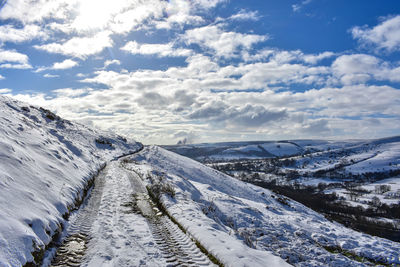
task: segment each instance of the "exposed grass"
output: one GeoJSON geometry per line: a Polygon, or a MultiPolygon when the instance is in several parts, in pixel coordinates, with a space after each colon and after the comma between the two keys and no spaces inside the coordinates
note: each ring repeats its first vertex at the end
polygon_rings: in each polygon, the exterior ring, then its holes
{"type": "Polygon", "coordinates": [[[358,255],[351,251],[340,248],[342,247],[336,246],[322,246],[324,249],[331,253],[336,254],[341,254],[344,256],[356,261],[363,263],[369,263],[374,265],[385,266],[392,266],[383,260],[378,260],[365,257],[358,255]]]}

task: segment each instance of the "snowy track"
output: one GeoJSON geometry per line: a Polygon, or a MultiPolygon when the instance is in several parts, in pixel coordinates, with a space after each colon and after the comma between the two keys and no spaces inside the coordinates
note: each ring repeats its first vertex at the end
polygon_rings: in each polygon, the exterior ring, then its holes
{"type": "Polygon", "coordinates": [[[143,183],[136,173],[122,168],[121,160],[111,162],[99,175],[96,179],[94,187],[89,197],[83,207],[71,217],[66,232],[66,237],[62,245],[58,249],[51,266],[214,266],[207,257],[186,234],[165,215],[160,212],[150,198],[143,183]]]}
{"type": "Polygon", "coordinates": [[[185,234],[173,223],[165,216],[163,216],[151,222],[151,226],[154,237],[157,243],[160,247],[163,253],[167,260],[168,266],[211,266],[213,265],[209,260],[206,255],[204,255],[189,237],[185,234]]]}
{"type": "Polygon", "coordinates": [[[98,214],[106,177],[106,171],[101,171],[95,181],[95,183],[89,197],[86,201],[81,209],[70,218],[70,222],[68,226],[68,235],[67,237],[57,251],[56,257],[54,258],[51,266],[80,266],[83,257],[87,247],[88,238],[92,225],[98,214]]]}

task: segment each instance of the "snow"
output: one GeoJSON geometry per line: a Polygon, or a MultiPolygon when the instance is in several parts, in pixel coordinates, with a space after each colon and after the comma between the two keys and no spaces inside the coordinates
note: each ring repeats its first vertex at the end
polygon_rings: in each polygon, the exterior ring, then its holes
{"type": "Polygon", "coordinates": [[[347,171],[354,173],[376,172],[381,171],[388,171],[398,169],[400,166],[400,142],[394,142],[390,143],[381,144],[366,153],[365,160],[363,160],[346,168],[347,171]]]}
{"type": "Polygon", "coordinates": [[[322,247],[339,247],[354,254],[372,259],[382,259],[391,264],[400,264],[400,244],[389,240],[360,233],[329,221],[319,214],[294,201],[282,198],[265,189],[244,183],[194,161],[157,147],[150,147],[131,158],[136,162],[131,166],[142,171],[143,175],[161,173],[165,177],[164,182],[173,185],[176,193],[175,197],[163,196],[162,201],[170,214],[214,255],[228,266],[277,266],[285,264],[278,256],[297,266],[361,266],[365,265],[340,254],[332,254],[322,247]]]}
{"type": "MultiPolygon", "coordinates": [[[[88,244],[88,250],[81,265],[82,266],[167,266],[166,262],[153,237],[147,221],[143,216],[130,212],[128,204],[132,199],[132,194],[142,192],[143,188],[140,191],[131,181],[132,174],[120,167],[120,163],[115,161],[110,163],[102,173],[96,186],[102,182],[102,190],[98,206],[98,212],[89,216],[93,221],[88,233],[91,238],[88,244]]],[[[73,219],[71,224],[74,224],[73,219]]]]}
{"type": "Polygon", "coordinates": [[[250,158],[263,158],[259,154],[267,152],[271,155],[268,156],[278,156],[278,157],[294,155],[298,154],[303,151],[300,147],[292,143],[284,142],[270,142],[254,145],[248,145],[231,148],[225,150],[217,155],[214,155],[213,158],[233,158],[237,157],[250,158]]]}
{"type": "Polygon", "coordinates": [[[248,146],[243,146],[236,148],[228,149],[224,151],[224,153],[228,153],[233,151],[242,152],[254,152],[252,151],[260,152],[262,151],[258,145],[246,145],[248,146]]]}
{"type": "MultiPolygon", "coordinates": [[[[213,193],[214,186],[218,190],[223,190],[224,197],[230,202],[237,197],[246,197],[245,192],[241,190],[242,183],[197,163],[157,147],[152,147],[145,152],[131,158],[140,164],[134,167],[141,170],[144,176],[150,170],[157,170],[167,174],[176,187],[176,199],[163,198],[170,214],[208,250],[212,254],[220,260],[225,266],[287,266],[288,264],[280,258],[267,251],[258,250],[248,247],[239,239],[235,236],[230,235],[229,229],[221,223],[217,223],[213,218],[209,218],[202,212],[201,207],[211,203],[207,202],[214,198],[213,193]],[[231,183],[229,184],[225,183],[216,179],[210,180],[206,185],[204,179],[210,178],[211,175],[217,175],[231,183]],[[239,186],[238,190],[234,189],[235,184],[239,186]],[[211,192],[207,195],[203,195],[202,192],[211,192]]],[[[222,193],[215,192],[218,196],[222,193]]]]}
{"type": "Polygon", "coordinates": [[[57,232],[65,221],[63,217],[74,205],[75,199],[82,195],[83,190],[88,181],[100,168],[105,162],[123,154],[140,149],[141,144],[131,141],[126,142],[122,137],[93,130],[84,126],[64,120],[46,111],[0,95],[0,266],[18,266],[33,261],[32,252],[46,246],[51,240],[51,236],[57,232]],[[110,142],[102,144],[95,139],[110,142]]]}

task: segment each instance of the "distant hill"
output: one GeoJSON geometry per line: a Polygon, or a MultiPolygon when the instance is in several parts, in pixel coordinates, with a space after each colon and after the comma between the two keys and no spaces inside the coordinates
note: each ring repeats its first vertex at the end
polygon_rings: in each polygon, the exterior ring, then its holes
{"type": "Polygon", "coordinates": [[[400,169],[400,136],[397,136],[380,139],[362,140],[345,140],[341,141],[325,140],[296,140],[274,141],[231,142],[164,146],[165,149],[172,151],[181,155],[189,157],[198,161],[208,163],[241,160],[270,158],[293,159],[296,163],[295,169],[301,168],[300,173],[311,172],[332,168],[339,164],[345,164],[347,170],[353,173],[358,173],[373,172],[385,170],[395,170],[400,169]]]}

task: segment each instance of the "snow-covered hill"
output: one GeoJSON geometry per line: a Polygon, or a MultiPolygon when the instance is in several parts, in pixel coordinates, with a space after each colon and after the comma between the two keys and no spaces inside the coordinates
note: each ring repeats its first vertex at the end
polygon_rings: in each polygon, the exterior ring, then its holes
{"type": "Polygon", "coordinates": [[[328,220],[321,215],[296,202],[275,194],[268,190],[242,182],[199,163],[158,147],[150,147],[132,157],[128,167],[140,173],[150,186],[159,183],[166,189],[161,201],[169,213],[211,253],[227,266],[270,266],[282,264],[274,255],[278,256],[297,266],[363,266],[376,263],[400,264],[400,244],[392,241],[360,233],[328,220]],[[170,193],[172,187],[174,192],[170,193]]]}
{"type": "Polygon", "coordinates": [[[201,161],[223,161],[227,160],[250,159],[269,158],[274,157],[298,155],[304,152],[306,148],[291,141],[255,141],[251,142],[234,142],[210,143],[187,145],[176,145],[164,146],[164,148],[182,155],[201,161]]]}
{"type": "MultiPolygon", "coordinates": [[[[387,138],[370,140],[350,140],[340,141],[318,140],[269,141],[233,142],[178,145],[164,146],[166,149],[202,162],[216,162],[245,159],[257,159],[279,157],[294,157],[298,155],[309,155],[303,160],[309,162],[309,156],[315,159],[316,156],[324,156],[329,159],[329,154],[338,154],[340,160],[344,154],[351,155],[358,154],[368,157],[372,155],[378,156],[371,159],[377,162],[365,163],[378,168],[384,167],[381,163],[389,164],[391,159],[397,161],[399,157],[400,137],[387,138]],[[382,158],[386,160],[382,163],[382,158]]],[[[349,156],[349,160],[354,159],[349,156]]],[[[366,166],[360,166],[361,168],[366,166]]]]}
{"type": "MultiPolygon", "coordinates": [[[[53,235],[60,231],[68,212],[73,209],[82,196],[86,186],[106,161],[141,148],[141,144],[118,136],[93,130],[82,125],[64,120],[47,110],[35,107],[0,95],[0,266],[20,266],[33,260],[32,252],[39,251],[49,244],[53,235]]],[[[35,255],[40,258],[40,253],[35,255]]]]}

